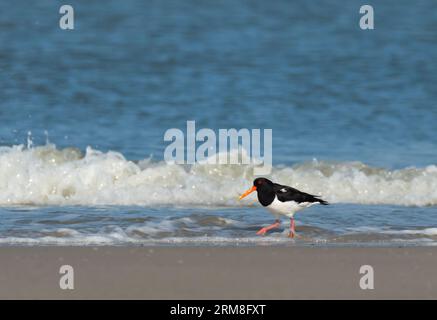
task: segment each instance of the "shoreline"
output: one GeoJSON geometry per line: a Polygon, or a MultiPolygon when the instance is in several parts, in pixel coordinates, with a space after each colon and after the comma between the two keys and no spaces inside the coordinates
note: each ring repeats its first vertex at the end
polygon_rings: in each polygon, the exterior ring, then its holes
{"type": "Polygon", "coordinates": [[[361,247],[168,247],[159,246],[139,247],[103,247],[0,247],[0,299],[7,299],[397,299],[437,299],[437,247],[381,247],[377,248],[361,247]],[[62,276],[59,272],[62,265],[71,265],[74,271],[74,290],[61,290],[59,284],[62,276]],[[371,265],[374,271],[374,290],[362,290],[359,283],[363,275],[359,273],[362,265],[371,265]]]}

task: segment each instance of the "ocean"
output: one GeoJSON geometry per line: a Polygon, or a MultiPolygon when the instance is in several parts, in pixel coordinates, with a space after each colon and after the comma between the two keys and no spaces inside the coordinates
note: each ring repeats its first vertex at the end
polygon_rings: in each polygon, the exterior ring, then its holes
{"type": "Polygon", "coordinates": [[[352,245],[356,246],[405,245],[420,246],[437,244],[437,20],[435,0],[375,2],[375,30],[361,30],[359,25],[361,1],[230,1],[144,1],[138,0],[68,1],[75,11],[75,30],[59,29],[59,1],[43,0],[30,4],[19,0],[0,2],[0,245],[352,245]],[[273,169],[269,179],[320,196],[330,202],[329,206],[314,206],[295,215],[299,239],[287,239],[288,223],[263,237],[255,236],[258,229],[273,222],[273,217],[258,204],[254,195],[239,201],[237,196],[251,186],[254,176],[251,165],[171,165],[164,162],[164,134],[170,127],[185,130],[186,122],[193,120],[198,128],[273,129],[273,169]]]}

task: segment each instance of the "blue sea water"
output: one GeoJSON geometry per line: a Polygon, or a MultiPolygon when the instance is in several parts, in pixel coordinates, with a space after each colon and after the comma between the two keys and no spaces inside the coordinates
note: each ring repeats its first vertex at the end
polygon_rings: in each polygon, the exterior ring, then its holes
{"type": "Polygon", "coordinates": [[[437,17],[435,0],[374,2],[375,30],[362,31],[359,27],[361,1],[194,1],[140,1],[69,1],[75,10],[75,30],[67,31],[59,29],[59,1],[43,0],[35,2],[6,0],[0,3],[0,241],[4,244],[75,244],[226,243],[284,243],[287,230],[274,232],[263,238],[255,237],[256,229],[271,222],[272,217],[250,201],[239,203],[234,198],[249,186],[253,177],[242,167],[176,169],[163,163],[164,133],[169,128],[185,129],[186,121],[195,119],[197,128],[256,128],[273,130],[273,180],[325,196],[333,205],[326,207],[313,207],[296,216],[301,238],[294,243],[434,244],[437,239],[437,17]]]}

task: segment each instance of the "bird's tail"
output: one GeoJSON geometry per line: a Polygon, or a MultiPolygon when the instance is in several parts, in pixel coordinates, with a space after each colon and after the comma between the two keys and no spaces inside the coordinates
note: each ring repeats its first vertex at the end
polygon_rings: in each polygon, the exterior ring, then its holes
{"type": "Polygon", "coordinates": [[[322,205],[328,205],[330,204],[326,201],[318,197],[316,197],[318,202],[322,205]]]}

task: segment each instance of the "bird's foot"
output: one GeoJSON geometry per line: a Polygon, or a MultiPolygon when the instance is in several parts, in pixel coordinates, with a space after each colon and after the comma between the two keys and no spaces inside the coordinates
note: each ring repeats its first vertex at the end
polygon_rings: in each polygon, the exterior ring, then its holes
{"type": "Polygon", "coordinates": [[[290,231],[288,235],[288,237],[292,239],[297,239],[295,238],[300,239],[303,237],[301,236],[294,231],[290,231]]]}
{"type": "Polygon", "coordinates": [[[265,235],[268,230],[267,227],[264,227],[260,229],[256,234],[261,236],[265,235]]]}
{"type": "Polygon", "coordinates": [[[290,222],[290,227],[289,238],[293,239],[298,237],[299,238],[301,237],[299,236],[298,236],[295,230],[295,222],[293,217],[291,217],[290,222]]]}
{"type": "Polygon", "coordinates": [[[270,229],[278,228],[280,226],[280,222],[278,221],[275,222],[275,223],[269,226],[261,228],[256,234],[259,235],[265,235],[267,231],[272,230],[270,229]]]}

